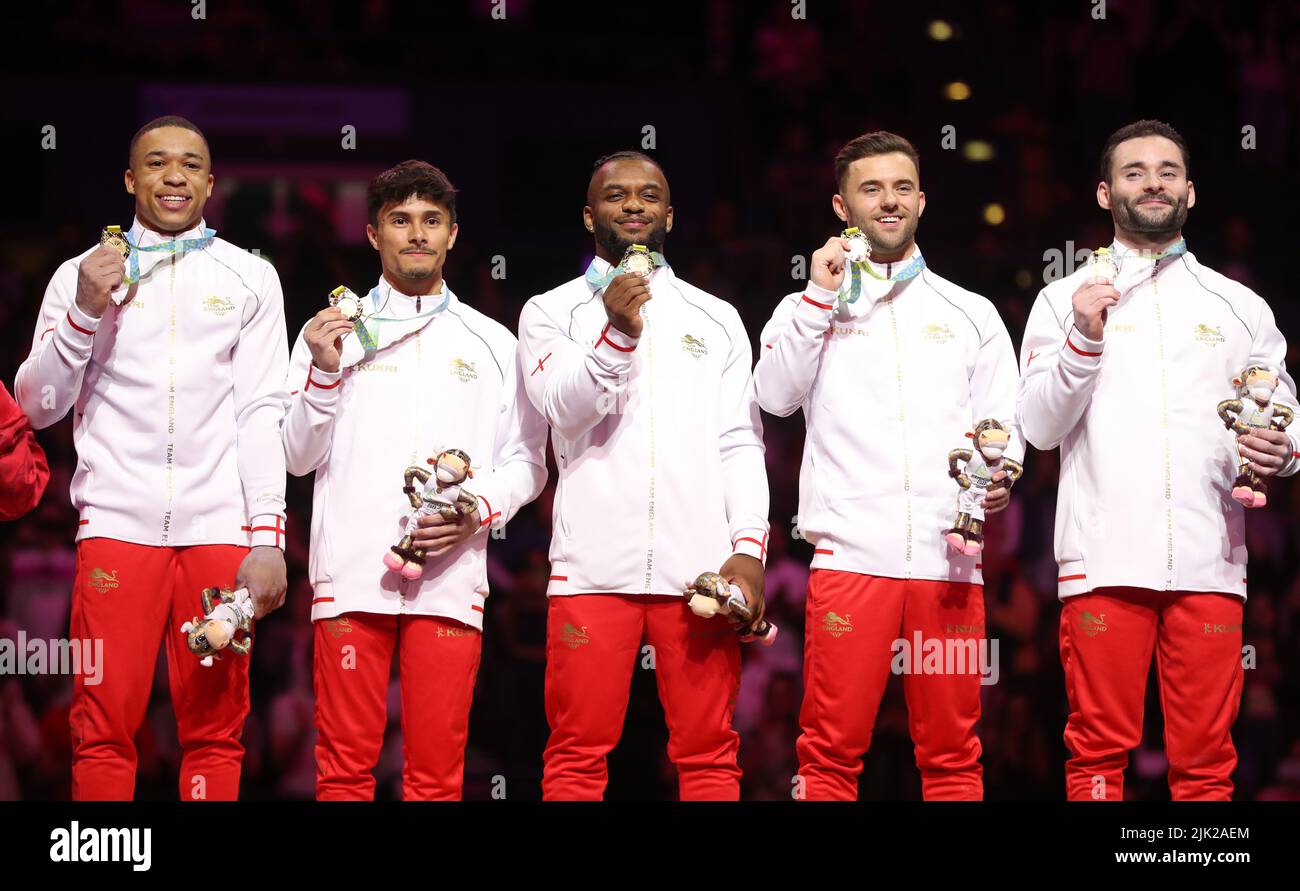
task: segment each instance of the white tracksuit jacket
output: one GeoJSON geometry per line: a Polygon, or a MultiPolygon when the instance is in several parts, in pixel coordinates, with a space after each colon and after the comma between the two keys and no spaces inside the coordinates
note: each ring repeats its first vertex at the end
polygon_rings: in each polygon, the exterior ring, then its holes
{"type": "MultiPolygon", "coordinates": [[[[731,305],[676,278],[669,266],[652,273],[642,336],[630,339],[609,324],[600,294],[582,276],[529,300],[520,317],[520,362],[529,398],[548,421],[560,476],[554,507],[549,595],[609,593],[677,595],[703,571],[716,571],[734,551],[766,560],[768,495],[760,414],[752,393],[751,346],[737,311],[731,305]]],[[[597,258],[601,272],[609,266],[597,258]]]]}
{"type": "MultiPolygon", "coordinates": [[[[1198,263],[1191,253],[1154,261],[1121,251],[1118,304],[1109,310],[1103,341],[1085,339],[1073,323],[1072,294],[1090,276],[1086,267],[1043,288],[1031,312],[1021,353],[1023,372],[1017,413],[1027,441],[1041,449],[1062,448],[1054,547],[1059,567],[1058,594],[1062,598],[1109,586],[1129,586],[1165,591],[1215,591],[1247,596],[1244,509],[1229,497],[1237,471],[1235,437],[1216,415],[1217,402],[1237,395],[1231,379],[1249,364],[1265,364],[1282,372],[1275,399],[1296,409],[1295,384],[1284,368],[1285,342],[1265,301],[1249,289],[1198,263]]],[[[1292,455],[1282,473],[1296,472],[1297,433],[1290,430],[1292,455]]]]}
{"type": "MultiPolygon", "coordinates": [[[[121,305],[110,303],[101,319],[90,318],[74,305],[79,264],[93,249],[61,264],[46,290],[30,354],[17,373],[15,395],[36,429],[51,426],[71,410],[78,461],[70,493],[81,519],[76,538],[104,537],[151,546],[220,544],[284,546],[285,470],[280,434],[288,353],[281,286],[274,268],[265,260],[216,237],[209,246],[183,254],[143,254],[141,281],[133,285],[121,305]]],[[[129,233],[134,243],[153,246],[168,240],[135,222],[129,233]]],[[[203,221],[177,240],[201,238],[203,221]]]]}
{"type": "MultiPolygon", "coordinates": [[[[489,592],[486,571],[487,528],[502,528],[520,508],[538,495],[546,482],[544,422],[520,394],[515,338],[507,329],[461,301],[447,288],[450,303],[416,332],[378,350],[355,365],[330,374],[314,367],[301,331],[295,342],[289,372],[290,402],[282,432],[289,472],[301,476],[315,470],[309,572],[314,591],[311,618],[318,620],[352,612],[441,616],[481,629],[484,603],[489,592]],[[384,555],[401,540],[411,506],[403,490],[405,469],[413,464],[432,471],[426,460],[447,448],[460,448],[470,456],[474,475],[462,486],[478,497],[483,530],[440,557],[427,559],[422,577],[409,582],[383,566],[384,555]]],[[[415,314],[416,300],[397,291],[381,278],[377,294],[387,301],[380,316],[406,319],[415,314]]],[[[438,298],[423,297],[425,311],[438,298]]],[[[377,309],[366,297],[367,313],[377,309]]]]}
{"type": "MultiPolygon", "coordinates": [[[[960,488],[948,474],[948,452],[975,446],[965,435],[982,418],[996,418],[1012,431],[1005,457],[1021,461],[1025,446],[1013,423],[1017,380],[1014,351],[1004,325],[992,303],[924,269],[917,277],[895,283],[864,276],[863,293],[853,305],[837,304],[836,293],[812,284],[782,300],[763,332],[754,377],[759,402],[767,412],[785,417],[802,407],[807,427],[800,477],[798,528],[815,547],[812,567],[896,578],[982,583],[979,558],[953,554],[942,535],[956,520],[960,488]]],[[[878,275],[887,276],[903,264],[871,265],[878,275]]]]}

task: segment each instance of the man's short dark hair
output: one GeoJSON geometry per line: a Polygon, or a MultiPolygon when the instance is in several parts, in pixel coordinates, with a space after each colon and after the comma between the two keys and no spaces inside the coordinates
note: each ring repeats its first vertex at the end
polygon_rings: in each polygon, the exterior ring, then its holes
{"type": "Polygon", "coordinates": [[[1116,130],[1107,140],[1103,149],[1100,160],[1100,172],[1102,180],[1109,185],[1111,181],[1111,170],[1115,149],[1121,143],[1132,139],[1150,136],[1160,136],[1168,139],[1177,145],[1181,153],[1185,174],[1190,176],[1190,157],[1186,141],[1175,128],[1164,122],[1151,119],[1144,119],[1129,124],[1116,130]]]}
{"type": "Polygon", "coordinates": [[[440,169],[426,162],[417,160],[408,160],[382,172],[372,179],[367,188],[367,203],[370,224],[378,229],[380,209],[389,204],[399,203],[412,196],[422,198],[445,209],[449,216],[449,224],[456,223],[456,190],[447,177],[440,169]]]}
{"type": "Polygon", "coordinates": [[[623,150],[608,154],[597,159],[592,166],[592,176],[607,163],[624,160],[639,160],[649,163],[659,169],[664,174],[663,166],[655,159],[643,152],[632,150],[623,150]]]}
{"type": "Polygon", "coordinates": [[[859,159],[893,153],[901,153],[909,157],[916,168],[919,179],[919,155],[916,149],[906,138],[888,131],[875,131],[858,136],[847,143],[836,156],[834,165],[837,188],[842,189],[850,166],[859,159]]]}
{"type": "MultiPolygon", "coordinates": [[[[128,152],[128,166],[130,166],[138,142],[145,134],[154,130],[166,127],[176,127],[194,132],[203,140],[205,148],[209,146],[205,135],[197,125],[185,118],[174,115],[165,115],[154,119],[145,124],[135,133],[130,142],[128,152]]],[[[209,163],[211,163],[211,153],[209,148],[209,163]]]]}

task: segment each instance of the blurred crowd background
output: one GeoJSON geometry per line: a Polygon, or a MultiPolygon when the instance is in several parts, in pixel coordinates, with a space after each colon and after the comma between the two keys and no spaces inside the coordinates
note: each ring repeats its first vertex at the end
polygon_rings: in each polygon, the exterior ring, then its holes
{"type": "MultiPolygon", "coordinates": [[[[0,374],[8,387],[30,346],[40,299],[58,263],[92,246],[104,224],[129,225],[133,208],[121,185],[129,137],[142,122],[167,112],[188,116],[208,133],[218,187],[205,217],[226,239],[271,258],[284,286],[291,339],[341,281],[364,293],[380,273],[365,237],[364,183],[379,170],[412,156],[441,166],[460,190],[460,236],[445,273],[458,295],[513,329],[526,299],[581,273],[593,250],[580,218],[591,160],[614,149],[649,147],[668,173],[677,218],[665,252],[679,275],[737,305],[754,340],[781,296],[802,287],[791,270],[840,227],[830,211],[833,154],[853,135],[885,127],[917,144],[928,205],[917,237],[935,271],[994,301],[1018,345],[1029,308],[1046,278],[1071,270],[1075,252],[1110,242],[1110,220],[1094,201],[1098,151],[1111,130],[1140,116],[1166,119],[1188,138],[1198,198],[1185,233],[1199,259],[1264,294],[1297,355],[1300,319],[1293,296],[1300,134],[1300,6],[1281,0],[1227,4],[1202,0],[860,3],[712,0],[677,5],[537,2],[211,2],[198,20],[190,2],[65,0],[56,19],[14,11],[1,116],[16,175],[6,181],[0,239],[0,374]],[[505,278],[493,278],[493,257],[505,258],[505,278]]],[[[1001,681],[985,689],[980,734],[988,799],[1062,799],[1066,701],[1057,647],[1058,608],[1052,545],[1058,458],[1032,450],[1010,509],[990,522],[985,567],[988,634],[1000,640],[1001,681]]],[[[544,642],[552,483],[490,546],[491,591],[467,757],[465,797],[489,798],[493,776],[506,776],[509,798],[537,798],[547,729],[543,708],[544,642]]],[[[1236,727],[1238,798],[1300,799],[1300,488],[1287,479],[1248,521],[1251,586],[1243,634],[1255,653],[1236,727]]],[[[773,648],[748,647],[737,715],[746,799],[789,799],[796,762],[804,592],[812,548],[794,534],[803,421],[765,419],[772,525],[768,612],[784,630],[773,648]]],[[[311,478],[289,480],[288,604],[258,629],[243,792],[247,799],[311,798],[314,778],[307,539],[311,478]]],[[[25,521],[0,526],[0,638],[66,636],[77,518],[67,498],[75,457],[68,420],[38,434],[54,470],[44,501],[25,521]]],[[[0,799],[65,798],[69,792],[68,677],[0,677],[0,799]]],[[[676,786],[652,675],[636,671],[623,739],[611,757],[610,798],[674,798],[676,786]]],[[[866,798],[920,798],[900,680],[891,680],[859,787],[866,798]]],[[[174,799],[179,754],[163,664],[140,740],[139,797],[174,799]]],[[[1144,740],[1131,761],[1128,797],[1167,799],[1160,713],[1153,672],[1144,740]]],[[[400,794],[401,710],[394,682],[378,795],[400,794]]]]}

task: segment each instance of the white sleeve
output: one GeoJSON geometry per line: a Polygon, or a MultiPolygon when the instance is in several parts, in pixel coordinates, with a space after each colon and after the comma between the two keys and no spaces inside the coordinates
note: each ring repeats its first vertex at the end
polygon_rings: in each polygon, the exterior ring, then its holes
{"type": "Polygon", "coordinates": [[[1295,381],[1286,369],[1285,360],[1287,349],[1285,338],[1277,327],[1274,315],[1267,302],[1260,298],[1261,307],[1254,334],[1250,359],[1248,365],[1262,365],[1277,370],[1279,377],[1279,384],[1274,394],[1274,403],[1284,405],[1292,409],[1296,417],[1286,430],[1290,443],[1290,456],[1279,472],[1280,477],[1294,475],[1300,467],[1300,406],[1297,401],[1295,381]]]}
{"type": "Polygon", "coordinates": [[[1016,426],[1016,402],[1019,377],[1014,350],[1005,325],[995,308],[991,307],[980,334],[982,339],[969,383],[972,412],[975,420],[995,418],[1011,431],[1011,439],[1004,456],[1022,464],[1026,449],[1023,436],[1016,426]]]}
{"type": "Polygon", "coordinates": [[[491,472],[483,478],[474,478],[467,486],[483,503],[480,507],[481,528],[500,528],[513,518],[517,511],[540,494],[547,480],[545,452],[548,431],[545,420],[522,393],[524,386],[516,349],[512,350],[507,361],[502,402],[504,410],[499,413],[491,472]]]}
{"type": "Polygon", "coordinates": [[[1022,374],[1019,387],[1017,406],[1018,427],[1027,441],[1040,450],[1055,449],[1075,427],[1090,401],[1102,363],[1103,342],[1090,340],[1073,327],[1067,332],[1053,310],[1044,292],[1040,292],[1028,319],[1021,352],[1022,374]]]}
{"type": "Polygon", "coordinates": [[[43,429],[62,419],[76,402],[80,392],[86,368],[91,356],[94,337],[101,320],[89,317],[75,305],[78,262],[70,259],[59,267],[46,289],[33,338],[31,352],[18,370],[15,381],[14,396],[35,429],[43,429]]]}
{"type": "Polygon", "coordinates": [[[285,389],[289,394],[283,429],[283,444],[288,472],[296,476],[303,476],[315,470],[327,460],[331,449],[334,425],[341,389],[342,371],[326,372],[313,366],[310,349],[301,332],[294,343],[285,389]]]}
{"type": "Polygon", "coordinates": [[[251,317],[244,323],[232,355],[237,435],[237,463],[252,531],[250,540],[251,546],[270,545],[284,548],[285,490],[285,464],[281,433],[286,398],[285,379],[288,357],[282,290],[277,272],[266,262],[261,286],[257,292],[257,305],[251,317]]]}
{"type": "Polygon", "coordinates": [[[776,416],[785,417],[797,410],[805,401],[818,372],[826,335],[830,328],[836,292],[827,290],[809,281],[803,293],[783,299],[760,336],[760,358],[753,372],[754,384],[758,401],[763,409],[776,416]]]}
{"type": "Polygon", "coordinates": [[[532,404],[563,439],[570,441],[579,439],[597,425],[618,402],[627,386],[638,338],[629,337],[607,323],[595,343],[589,346],[576,343],[533,299],[524,306],[519,323],[519,364],[524,374],[525,389],[532,404]]]}
{"type": "Polygon", "coordinates": [[[751,372],[752,352],[748,337],[738,317],[731,333],[732,343],[722,375],[719,400],[720,412],[720,447],[725,502],[733,553],[750,555],[766,563],[769,523],[769,495],[761,417],[751,372]]]}

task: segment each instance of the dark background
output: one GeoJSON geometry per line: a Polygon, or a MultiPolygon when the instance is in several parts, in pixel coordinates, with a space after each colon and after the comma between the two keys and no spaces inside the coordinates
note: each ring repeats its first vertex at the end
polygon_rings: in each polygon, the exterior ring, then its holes
{"type": "MultiPolygon", "coordinates": [[[[1185,233],[1198,258],[1268,298],[1284,334],[1300,339],[1293,284],[1300,148],[1300,9],[1290,2],[1118,2],[1051,2],[805,3],[803,19],[789,0],[627,4],[506,0],[504,21],[492,18],[493,3],[211,1],[198,21],[188,0],[59,3],[57,18],[9,10],[2,120],[9,157],[0,227],[0,376],[8,386],[29,348],[43,289],[59,262],[92,246],[104,224],[130,225],[133,208],[121,185],[129,137],[145,120],[170,112],[194,119],[211,141],[217,189],[205,216],[224,238],[270,257],[284,285],[290,338],[341,281],[364,293],[379,275],[377,258],[364,241],[364,183],[379,170],[412,156],[440,165],[460,190],[460,236],[445,273],[458,295],[513,329],[525,299],[582,273],[593,247],[579,220],[591,160],[612,150],[642,147],[647,124],[671,185],[677,221],[666,251],[678,274],[738,306],[754,341],[781,296],[800,287],[791,266],[840,228],[830,211],[833,154],[852,136],[884,127],[917,144],[928,205],[917,239],[937,272],[994,300],[1018,345],[1029,306],[1047,277],[1069,271],[1074,252],[1110,242],[1110,220],[1094,201],[1098,151],[1112,129],[1143,116],[1167,120],[1187,137],[1198,198],[1185,233]],[[492,278],[492,257],[505,257],[505,279],[492,278]],[[342,148],[344,126],[355,127],[355,149],[342,148]],[[42,148],[45,126],[54,126],[55,148],[42,148]]],[[[1065,700],[1056,640],[1058,612],[1052,551],[1056,454],[1032,452],[1011,509],[990,522],[985,566],[988,631],[1001,642],[1001,682],[985,688],[981,734],[987,798],[1061,799],[1065,700]]],[[[493,776],[506,776],[509,798],[537,798],[546,725],[542,707],[546,565],[551,486],[489,548],[492,587],[467,757],[465,796],[488,798],[493,776]]],[[[1244,639],[1255,651],[1236,728],[1238,798],[1300,798],[1300,585],[1296,579],[1300,488],[1278,481],[1267,510],[1250,512],[1251,585],[1244,639]]],[[[803,420],[765,417],[773,526],[768,609],[784,630],[776,648],[748,648],[738,719],[746,798],[789,799],[797,728],[803,595],[811,547],[792,539],[803,420]]],[[[246,798],[310,798],[314,787],[309,589],[305,579],[310,481],[290,478],[289,603],[258,628],[243,793],[246,798]]],[[[68,420],[40,433],[54,472],[42,505],[26,520],[0,527],[0,636],[65,636],[76,518],[66,494],[75,459],[68,420]]],[[[0,798],[65,798],[69,792],[68,677],[0,677],[0,798]]],[[[623,739],[611,758],[610,798],[672,798],[677,793],[652,675],[637,670],[623,739]]],[[[920,798],[899,678],[891,680],[860,785],[864,798],[920,798]]],[[[174,798],[179,752],[162,668],[140,739],[139,797],[174,798]]],[[[1167,798],[1158,698],[1152,683],[1145,740],[1132,759],[1128,797],[1167,798]]],[[[379,795],[400,793],[399,699],[392,695],[379,795]]]]}

